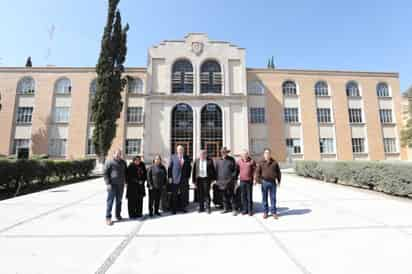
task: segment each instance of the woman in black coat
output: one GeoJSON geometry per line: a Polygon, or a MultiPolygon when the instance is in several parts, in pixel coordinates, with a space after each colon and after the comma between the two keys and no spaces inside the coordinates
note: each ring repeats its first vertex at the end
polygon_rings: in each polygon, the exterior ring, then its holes
{"type": "Polygon", "coordinates": [[[165,167],[162,163],[161,155],[156,155],[152,166],[149,168],[147,181],[149,192],[149,214],[151,218],[154,212],[157,216],[161,216],[159,209],[160,202],[162,191],[164,187],[167,183],[167,171],[165,167]]]}
{"type": "Polygon", "coordinates": [[[141,156],[135,156],[133,160],[129,165],[127,169],[127,186],[126,197],[128,200],[128,205],[129,217],[133,219],[134,218],[138,218],[142,217],[143,201],[144,196],[146,195],[145,190],[145,182],[147,178],[147,173],[145,165],[141,160],[141,156]]]}

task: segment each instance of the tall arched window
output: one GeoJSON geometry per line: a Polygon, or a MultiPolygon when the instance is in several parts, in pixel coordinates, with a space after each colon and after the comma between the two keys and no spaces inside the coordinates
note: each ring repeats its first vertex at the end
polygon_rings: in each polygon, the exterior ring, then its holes
{"type": "Polygon", "coordinates": [[[17,87],[17,93],[26,95],[30,94],[30,95],[35,93],[35,82],[33,78],[29,77],[24,77],[18,82],[17,87]]]}
{"type": "Polygon", "coordinates": [[[213,60],[209,60],[205,62],[204,62],[201,67],[200,79],[201,89],[201,93],[221,93],[222,91],[222,76],[221,67],[219,63],[213,60]]]}
{"type": "Polygon", "coordinates": [[[143,93],[143,81],[139,78],[129,78],[128,83],[128,92],[134,94],[139,94],[143,93]]]}
{"type": "Polygon", "coordinates": [[[282,86],[283,95],[286,96],[296,96],[297,94],[297,87],[295,82],[291,81],[285,81],[282,86]]]}
{"type": "Polygon", "coordinates": [[[379,83],[377,86],[377,96],[380,97],[388,97],[390,96],[389,89],[388,85],[385,83],[379,83]]]}
{"type": "Polygon", "coordinates": [[[359,87],[357,82],[353,81],[351,81],[347,83],[346,88],[346,92],[348,97],[357,97],[361,96],[360,93],[359,87]]]}
{"type": "Polygon", "coordinates": [[[223,144],[223,123],[222,110],[218,105],[214,104],[207,104],[202,108],[201,113],[201,148],[206,150],[209,156],[214,157],[219,157],[219,152],[223,144]]]}
{"type": "Polygon", "coordinates": [[[71,82],[68,78],[61,78],[57,80],[55,86],[55,93],[58,94],[70,94],[72,89],[71,82]]]}
{"type": "Polygon", "coordinates": [[[186,104],[182,103],[177,105],[176,105],[172,111],[171,132],[171,147],[172,153],[176,153],[176,147],[181,144],[185,149],[186,154],[191,158],[193,157],[193,111],[191,107],[186,104]]]}
{"type": "Polygon", "coordinates": [[[329,96],[329,92],[327,83],[323,81],[320,81],[315,84],[315,95],[318,96],[329,96]]]}
{"type": "Polygon", "coordinates": [[[193,93],[193,67],[190,61],[184,59],[176,61],[173,65],[172,70],[172,93],[193,93]]]}

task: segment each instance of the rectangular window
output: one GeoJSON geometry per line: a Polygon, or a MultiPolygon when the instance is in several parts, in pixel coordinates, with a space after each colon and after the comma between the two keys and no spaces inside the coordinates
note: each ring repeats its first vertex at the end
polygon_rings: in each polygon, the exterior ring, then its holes
{"type": "Polygon", "coordinates": [[[93,155],[97,154],[95,152],[95,147],[93,142],[92,139],[88,139],[87,146],[87,155],[93,155]]]}
{"type": "Polygon", "coordinates": [[[381,123],[391,123],[393,122],[392,117],[392,110],[390,109],[380,109],[379,111],[380,115],[380,119],[381,123]]]}
{"type": "Polygon", "coordinates": [[[142,123],[143,121],[143,108],[141,107],[128,107],[127,112],[127,122],[130,123],[142,123]]]}
{"type": "Polygon", "coordinates": [[[66,156],[67,146],[67,139],[51,139],[49,142],[49,155],[53,157],[62,157],[66,156]]]}
{"type": "Polygon", "coordinates": [[[359,108],[350,108],[349,111],[349,119],[350,123],[361,123],[363,122],[362,117],[362,110],[359,108]]]}
{"type": "Polygon", "coordinates": [[[353,153],[364,153],[365,151],[365,142],[364,138],[352,138],[352,149],[353,153]]]}
{"type": "Polygon", "coordinates": [[[335,153],[334,144],[334,139],[332,138],[320,138],[320,153],[335,153]]]}
{"type": "Polygon", "coordinates": [[[18,107],[17,112],[17,118],[16,122],[19,124],[28,124],[32,122],[32,119],[33,107],[18,107]]]}
{"type": "Polygon", "coordinates": [[[285,108],[284,111],[284,119],[286,123],[298,123],[299,121],[299,109],[297,108],[285,108]]]}
{"type": "Polygon", "coordinates": [[[387,153],[395,153],[397,152],[396,139],[394,138],[384,138],[384,152],[387,153]]]}
{"type": "Polygon", "coordinates": [[[250,122],[255,124],[258,123],[265,123],[265,109],[263,108],[250,108],[250,122]]]}
{"type": "Polygon", "coordinates": [[[140,154],[141,152],[141,139],[127,139],[126,142],[126,155],[131,155],[135,156],[140,154]]]}
{"type": "Polygon", "coordinates": [[[287,138],[286,141],[287,150],[289,155],[294,154],[298,154],[302,153],[301,148],[301,140],[297,138],[287,138]]]}
{"type": "Polygon", "coordinates": [[[331,112],[330,108],[318,108],[317,111],[317,118],[319,123],[331,123],[332,121],[331,116],[331,112]]]}
{"type": "Polygon", "coordinates": [[[70,107],[55,107],[54,112],[54,122],[57,123],[69,123],[70,115],[70,107]]]}
{"type": "Polygon", "coordinates": [[[17,155],[18,149],[23,148],[29,148],[30,144],[30,139],[14,139],[13,145],[13,149],[12,154],[17,155]]]}
{"type": "Polygon", "coordinates": [[[256,155],[257,154],[262,154],[267,145],[267,143],[266,139],[252,139],[251,142],[251,147],[252,153],[256,155]]]}

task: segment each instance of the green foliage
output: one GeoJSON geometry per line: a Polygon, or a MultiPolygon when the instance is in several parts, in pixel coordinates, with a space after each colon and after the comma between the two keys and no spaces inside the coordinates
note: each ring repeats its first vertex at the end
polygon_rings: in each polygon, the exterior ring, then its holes
{"type": "Polygon", "coordinates": [[[408,109],[409,119],[407,120],[406,125],[402,128],[401,133],[401,144],[403,147],[407,147],[412,148],[412,87],[410,87],[407,92],[408,100],[408,109]]]}
{"type": "Polygon", "coordinates": [[[410,175],[412,164],[399,162],[360,161],[296,161],[295,166],[296,174],[301,176],[324,180],[330,182],[375,190],[398,196],[407,196],[412,197],[412,178],[410,175]]]}
{"type": "Polygon", "coordinates": [[[12,160],[0,159],[0,189],[15,190],[21,187],[33,184],[45,184],[50,182],[57,177],[59,181],[53,180],[55,182],[62,182],[77,178],[80,179],[89,177],[95,166],[95,159],[73,160],[63,160],[59,161],[45,160],[12,160]]]}
{"type": "Polygon", "coordinates": [[[271,69],[275,69],[274,56],[272,56],[272,57],[268,59],[267,68],[271,69]]]}
{"type": "Polygon", "coordinates": [[[127,52],[127,32],[129,28],[128,24],[122,29],[122,22],[120,13],[117,8],[118,4],[120,0],[109,0],[109,7],[107,21],[103,35],[98,63],[96,67],[97,77],[96,92],[92,104],[92,119],[95,124],[95,128],[93,134],[93,141],[96,153],[100,158],[105,158],[116,134],[116,130],[117,126],[116,122],[120,115],[123,105],[121,98],[121,94],[126,84],[126,79],[121,78],[124,71],[124,64],[127,52]]]}

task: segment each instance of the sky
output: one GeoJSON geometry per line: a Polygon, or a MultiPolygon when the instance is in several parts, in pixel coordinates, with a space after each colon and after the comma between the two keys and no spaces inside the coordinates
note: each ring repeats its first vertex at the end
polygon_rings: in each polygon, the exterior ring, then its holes
{"type": "MultiPolygon", "coordinates": [[[[147,49],[163,40],[182,39],[188,32],[206,32],[210,39],[228,41],[246,49],[247,67],[266,67],[268,58],[274,55],[276,67],[280,68],[353,70],[390,72],[400,72],[401,91],[405,91],[412,83],[412,0],[394,0],[390,1],[374,0],[291,0],[285,1],[267,0],[121,0],[119,7],[121,11],[124,23],[129,23],[128,52],[126,66],[147,66],[147,49]]],[[[33,66],[55,65],[80,67],[85,66],[95,66],[100,48],[100,41],[106,19],[107,7],[107,0],[0,0],[0,66],[24,66],[27,56],[32,56],[33,66]]]]}

